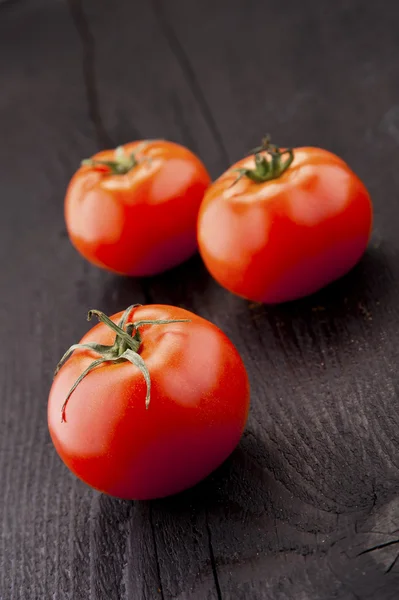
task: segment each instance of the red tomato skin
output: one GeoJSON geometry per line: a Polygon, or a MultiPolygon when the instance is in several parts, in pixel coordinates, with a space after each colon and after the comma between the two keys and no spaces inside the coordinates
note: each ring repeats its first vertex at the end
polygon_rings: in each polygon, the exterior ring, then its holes
{"type": "MultiPolygon", "coordinates": [[[[150,305],[134,309],[134,319],[192,319],[189,323],[145,326],[140,329],[143,340],[140,353],[149,370],[152,384],[149,409],[145,408],[145,382],[140,370],[129,363],[108,364],[96,368],[81,382],[70,398],[66,408],[66,422],[61,423],[61,408],[68,391],[78,376],[96,356],[89,351],[77,350],[57,374],[50,392],[48,407],[48,421],[51,438],[60,457],[73,473],[89,485],[102,492],[120,498],[141,500],[162,497],[177,493],[196,484],[221,464],[238,444],[247,420],[249,405],[249,385],[246,371],[238,352],[228,338],[215,325],[183,309],[160,305],[150,305]]],[[[99,323],[83,337],[82,342],[95,341],[104,344],[113,344],[114,334],[105,326],[99,323]]],[[[122,312],[110,318],[117,323],[122,312]]]]}
{"type": "MultiPolygon", "coordinates": [[[[83,166],[74,174],[67,189],[64,211],[68,234],[72,243],[82,256],[95,265],[119,274],[134,276],[150,276],[174,267],[192,256],[197,251],[196,224],[199,207],[210,181],[209,174],[199,158],[183,146],[167,141],[135,141],[123,146],[127,156],[134,152],[140,164],[124,175],[111,174],[107,168],[83,166]]],[[[105,150],[93,156],[93,160],[115,160],[115,150],[105,150]]]]}
{"type": "Polygon", "coordinates": [[[246,158],[234,165],[209,187],[200,210],[197,229],[199,249],[207,269],[219,283],[230,291],[249,300],[269,304],[283,303],[311,294],[344,275],[354,267],[366,250],[372,229],[372,206],[370,197],[364,185],[343,160],[328,151],[317,148],[305,147],[294,150],[294,162],[280,178],[264,183],[255,183],[244,177],[234,185],[238,168],[253,168],[254,156],[246,158]]]}

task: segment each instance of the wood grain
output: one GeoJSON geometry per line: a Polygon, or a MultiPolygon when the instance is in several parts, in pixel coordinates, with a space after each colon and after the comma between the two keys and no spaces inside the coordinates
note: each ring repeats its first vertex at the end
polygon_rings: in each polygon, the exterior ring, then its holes
{"type": "Polygon", "coordinates": [[[0,474],[0,600],[316,600],[397,600],[399,581],[399,432],[398,401],[399,268],[398,207],[399,113],[399,4],[385,1],[383,11],[375,3],[356,0],[284,2],[155,0],[140,3],[97,0],[11,0],[0,4],[0,185],[2,209],[0,224],[1,329],[0,474]],[[344,156],[366,183],[375,203],[374,235],[367,256],[351,274],[316,296],[286,306],[269,308],[232,297],[211,280],[198,257],[165,275],[143,281],[115,277],[87,265],[70,246],[63,222],[63,195],[69,179],[81,159],[100,148],[140,137],[166,137],[185,144],[201,155],[214,177],[255,143],[268,130],[283,144],[324,146],[344,156]],[[246,362],[252,383],[252,406],[247,429],[239,447],[219,470],[198,486],[176,497],[149,503],[124,502],[94,493],[68,473],[54,451],[46,427],[46,403],[54,364],[65,349],[85,332],[85,312],[92,307],[113,313],[133,302],[156,302],[180,304],[215,322],[232,338],[246,362]]]}

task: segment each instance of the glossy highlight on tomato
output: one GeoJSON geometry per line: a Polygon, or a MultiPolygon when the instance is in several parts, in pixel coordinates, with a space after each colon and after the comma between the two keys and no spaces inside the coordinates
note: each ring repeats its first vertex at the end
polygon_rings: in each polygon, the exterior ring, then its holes
{"type": "Polygon", "coordinates": [[[198,157],[186,148],[173,142],[161,140],[134,141],[114,150],[105,150],[84,161],[71,180],[65,198],[65,219],[70,240],[77,250],[93,264],[120,274],[135,276],[150,276],[164,271],[175,266],[189,258],[197,250],[196,225],[199,207],[210,179],[206,169],[198,157]]]}
{"type": "Polygon", "coordinates": [[[265,140],[264,145],[231,167],[208,188],[199,213],[197,234],[200,252],[209,271],[220,284],[235,294],[254,301],[271,304],[286,302],[311,294],[344,275],[355,266],[366,250],[372,227],[372,204],[367,190],[362,182],[342,159],[326,150],[310,147],[282,150],[265,140]]]}
{"type": "Polygon", "coordinates": [[[48,426],[56,450],[69,469],[90,486],[112,496],[129,499],[151,499],[174,494],[194,485],[215,469],[228,457],[240,440],[249,411],[249,384],[245,367],[235,347],[222,331],[208,321],[184,309],[163,305],[134,306],[109,318],[99,311],[90,311],[101,320],[82,339],[79,346],[73,346],[62,359],[50,392],[48,406],[48,426]]]}

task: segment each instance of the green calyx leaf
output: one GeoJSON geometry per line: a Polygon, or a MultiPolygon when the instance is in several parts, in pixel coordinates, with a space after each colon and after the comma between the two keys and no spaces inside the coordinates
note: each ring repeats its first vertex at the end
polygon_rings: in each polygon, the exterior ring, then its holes
{"type": "Polygon", "coordinates": [[[292,148],[282,150],[277,146],[271,143],[270,136],[266,136],[262,141],[262,145],[252,150],[251,153],[255,155],[255,167],[251,169],[247,168],[236,169],[239,175],[232,185],[234,185],[245,176],[255,183],[262,183],[279,178],[290,166],[294,159],[294,152],[292,148]]]}
{"type": "Polygon", "coordinates": [[[140,304],[136,304],[127,308],[124,312],[118,324],[116,324],[107,316],[100,311],[92,309],[88,313],[88,320],[90,321],[94,314],[100,321],[115,332],[115,340],[112,346],[103,345],[92,342],[72,345],[63,356],[57,366],[54,376],[55,377],[59,371],[76,349],[87,349],[100,356],[98,357],[81,374],[69,391],[61,409],[61,422],[65,422],[66,418],[65,414],[67,405],[70,398],[74,391],[85,377],[94,369],[103,364],[108,363],[118,363],[127,361],[139,368],[142,373],[146,383],[146,392],[145,405],[148,410],[150,404],[151,382],[150,375],[146,365],[139,353],[140,347],[142,342],[139,327],[146,325],[159,325],[180,322],[189,322],[189,319],[163,320],[143,320],[126,324],[126,323],[132,312],[140,304]]]}

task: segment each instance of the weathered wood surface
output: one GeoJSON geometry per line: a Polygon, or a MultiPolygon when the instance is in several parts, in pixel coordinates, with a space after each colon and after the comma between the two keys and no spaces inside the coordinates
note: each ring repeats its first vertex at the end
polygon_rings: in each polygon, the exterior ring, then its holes
{"type": "Polygon", "coordinates": [[[9,0],[0,4],[0,325],[1,335],[0,462],[0,600],[330,600],[393,600],[399,598],[399,400],[398,395],[399,273],[399,3],[393,0],[380,4],[362,0],[286,0],[282,2],[242,0],[156,0],[145,2],[93,0],[9,0]],[[63,193],[79,160],[100,148],[140,137],[165,137],[184,143],[200,154],[214,177],[269,131],[283,144],[324,146],[344,156],[367,184],[375,204],[375,230],[369,252],[360,265],[342,281],[314,297],[276,309],[253,305],[228,294],[210,279],[198,258],[163,276],[143,282],[114,277],[86,264],[70,246],[63,223],[63,193]],[[197,487],[177,497],[149,503],[122,502],[94,493],[68,473],[51,446],[46,423],[46,404],[53,368],[61,353],[84,333],[86,309],[94,307],[113,313],[131,303],[148,301],[180,304],[217,323],[236,343],[248,367],[252,385],[252,407],[246,433],[239,448],[221,469],[197,487]]]}

